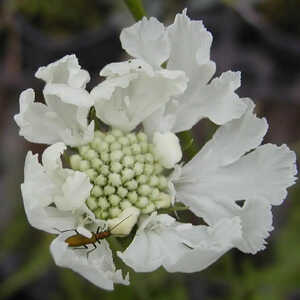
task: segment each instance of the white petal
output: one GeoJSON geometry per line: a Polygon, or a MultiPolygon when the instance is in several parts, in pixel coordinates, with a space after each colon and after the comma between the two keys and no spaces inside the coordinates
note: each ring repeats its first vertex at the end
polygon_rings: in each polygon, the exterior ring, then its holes
{"type": "Polygon", "coordinates": [[[235,241],[241,238],[241,232],[240,221],[239,217],[221,220],[215,225],[211,227],[207,226],[193,226],[190,224],[183,224],[175,221],[175,219],[167,215],[157,215],[154,212],[150,217],[144,218],[131,245],[122,253],[118,252],[118,254],[124,261],[128,265],[138,272],[150,272],[162,265],[170,272],[192,272],[199,271],[205,268],[216,260],[233,246],[235,241]]]}
{"type": "Polygon", "coordinates": [[[30,89],[21,93],[20,98],[20,113],[14,117],[16,122],[20,128],[19,134],[31,142],[38,143],[53,144],[57,142],[63,142],[68,145],[73,146],[81,145],[89,142],[93,137],[94,123],[92,122],[88,127],[87,120],[87,116],[89,111],[89,107],[94,103],[88,93],[78,89],[73,89],[59,85],[48,85],[45,89],[47,94],[46,99],[48,106],[41,103],[34,102],[34,92],[30,89]]]}
{"type": "Polygon", "coordinates": [[[40,67],[34,76],[43,80],[47,83],[54,83],[65,84],[75,88],[85,88],[86,83],[90,81],[90,77],[88,71],[82,70],[75,55],[67,55],[59,60],[49,64],[49,65],[44,67],[40,67]]]}
{"type": "Polygon", "coordinates": [[[188,249],[183,243],[186,239],[182,237],[179,228],[187,224],[176,224],[175,219],[167,215],[158,215],[154,212],[151,216],[146,218],[142,221],[140,226],[133,241],[123,253],[118,252],[118,256],[122,258],[123,261],[137,272],[149,272],[153,271],[162,265],[167,266],[175,263],[182,253],[188,249]]]}
{"type": "Polygon", "coordinates": [[[81,208],[90,194],[90,192],[93,186],[90,182],[89,178],[86,174],[77,171],[73,171],[68,173],[70,173],[61,187],[62,195],[59,195],[54,198],[54,201],[58,209],[65,211],[70,211],[81,208]]]}
{"type": "Polygon", "coordinates": [[[49,172],[57,169],[61,169],[62,165],[61,156],[67,148],[65,144],[63,143],[57,143],[55,144],[50,146],[45,149],[42,155],[42,161],[44,168],[46,168],[49,172]]]}
{"type": "Polygon", "coordinates": [[[246,201],[242,208],[235,206],[235,211],[232,212],[233,215],[239,215],[242,221],[242,239],[235,241],[235,246],[240,250],[246,253],[256,254],[257,252],[265,249],[265,245],[266,243],[265,239],[269,236],[269,232],[273,230],[272,221],[272,216],[271,205],[264,201],[255,200],[251,199],[250,201],[246,201]]]}
{"type": "Polygon", "coordinates": [[[61,235],[51,243],[50,250],[55,262],[59,266],[69,268],[78,273],[95,285],[106,290],[113,290],[114,286],[114,283],[118,283],[126,285],[129,285],[128,274],[124,280],[120,270],[116,270],[112,257],[112,254],[108,244],[105,240],[101,241],[101,245],[97,245],[97,248],[87,256],[87,250],[74,250],[67,246],[67,245],[64,241],[68,235],[61,235]]]}
{"type": "Polygon", "coordinates": [[[266,242],[265,239],[269,236],[269,232],[273,230],[272,223],[272,218],[271,205],[267,202],[261,199],[252,199],[246,200],[243,206],[241,207],[235,203],[227,203],[223,201],[216,202],[204,197],[197,197],[190,195],[191,196],[186,195],[186,199],[185,204],[188,205],[195,214],[202,217],[208,224],[212,225],[218,223],[220,219],[228,218],[239,217],[241,221],[242,236],[234,241],[234,246],[246,253],[250,253],[254,254],[259,251],[264,250],[266,242]]]}
{"type": "MultiPolygon", "coordinates": [[[[146,68],[144,63],[141,67],[135,66],[128,68],[129,73],[118,76],[111,76],[92,90],[91,94],[95,100],[95,106],[97,115],[105,124],[127,131],[132,131],[137,125],[143,121],[156,110],[166,103],[170,98],[183,92],[186,87],[187,80],[183,72],[162,70],[154,72],[148,64],[146,68]]],[[[115,65],[110,67],[111,72],[116,72],[115,65]]],[[[123,73],[123,67],[118,66],[118,69],[121,69],[123,73]]],[[[122,64],[128,65],[130,63],[126,62],[122,64]]]]}
{"type": "Polygon", "coordinates": [[[241,117],[247,108],[247,106],[234,91],[240,86],[240,72],[230,72],[223,73],[219,78],[215,78],[211,83],[205,86],[201,86],[195,85],[195,88],[191,88],[189,84],[186,91],[182,97],[180,97],[176,115],[176,122],[173,129],[173,132],[188,130],[194,126],[200,119],[208,118],[213,122],[219,125],[225,124],[227,122],[241,117]]]}
{"type": "MultiPolygon", "coordinates": [[[[183,175],[184,178],[192,178],[194,179],[178,186],[177,193],[184,195],[186,193],[208,197],[214,201],[234,201],[261,198],[273,205],[280,205],[287,195],[287,188],[295,183],[295,176],[297,172],[295,164],[296,160],[295,153],[289,150],[286,145],[278,146],[270,144],[266,144],[257,148],[256,150],[246,155],[236,162],[227,166],[221,167],[213,171],[204,172],[198,171],[201,165],[195,165],[196,169],[189,176],[183,175]]],[[[185,174],[184,167],[183,174],[185,174]]]]}
{"type": "Polygon", "coordinates": [[[29,151],[25,159],[24,182],[21,186],[24,206],[29,223],[34,227],[52,233],[58,233],[55,228],[61,230],[74,228],[75,224],[75,219],[70,212],[61,212],[53,207],[49,207],[47,206],[53,202],[53,195],[59,192],[59,188],[57,186],[46,173],[43,167],[39,164],[37,155],[34,155],[29,151]]]}
{"type": "Polygon", "coordinates": [[[134,226],[137,222],[138,218],[140,214],[140,210],[134,207],[130,207],[126,209],[122,211],[122,212],[118,217],[118,218],[109,219],[108,221],[108,225],[111,233],[115,235],[128,235],[131,231],[134,226]]]}
{"type": "Polygon", "coordinates": [[[152,17],[148,19],[144,17],[142,20],[136,23],[130,27],[123,29],[120,36],[121,43],[124,50],[133,57],[140,58],[152,65],[158,67],[169,58],[170,48],[168,37],[163,24],[159,22],[156,18],[152,17]]]}
{"type": "Polygon", "coordinates": [[[181,148],[178,137],[174,134],[170,132],[163,133],[155,132],[153,137],[153,141],[154,149],[158,157],[160,163],[166,168],[172,168],[180,161],[182,157],[182,153],[181,148]]]}
{"type": "Polygon", "coordinates": [[[161,132],[165,132],[172,131],[174,125],[176,121],[176,109],[177,105],[175,101],[171,100],[172,101],[169,101],[167,105],[162,106],[143,121],[143,125],[145,133],[151,138],[156,131],[161,132]]]}
{"type": "Polygon", "coordinates": [[[206,29],[201,21],[192,21],[186,16],[186,8],[182,14],[177,14],[174,23],[168,27],[168,33],[171,45],[171,53],[168,62],[167,68],[173,70],[183,70],[189,78],[189,88],[194,89],[196,85],[199,87],[207,83],[213,75],[215,71],[215,64],[210,59],[210,49],[212,42],[212,35],[206,29]]]}
{"type": "Polygon", "coordinates": [[[175,265],[170,265],[166,270],[170,272],[184,272],[188,273],[201,271],[213,263],[226,252],[233,247],[235,242],[241,238],[241,227],[239,218],[235,216],[235,218],[219,220],[214,226],[193,226],[190,230],[183,232],[190,241],[191,248],[182,255],[175,265]]]}
{"type": "Polygon", "coordinates": [[[222,126],[216,131],[212,139],[204,145],[204,146],[194,159],[184,166],[184,173],[189,173],[193,169],[201,168],[207,172],[208,170],[215,169],[216,167],[228,165],[236,161],[244,154],[260,145],[268,128],[267,120],[257,118],[255,114],[253,113],[254,105],[252,101],[248,99],[244,99],[243,101],[248,107],[244,115],[239,119],[233,120],[222,126]]]}

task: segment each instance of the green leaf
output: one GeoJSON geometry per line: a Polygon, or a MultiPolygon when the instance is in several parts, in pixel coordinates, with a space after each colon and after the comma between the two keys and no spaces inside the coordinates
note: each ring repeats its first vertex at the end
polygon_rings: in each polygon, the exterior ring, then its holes
{"type": "Polygon", "coordinates": [[[124,1],[131,13],[135,20],[138,21],[142,19],[146,14],[142,4],[141,0],[124,0],[124,1]]]}

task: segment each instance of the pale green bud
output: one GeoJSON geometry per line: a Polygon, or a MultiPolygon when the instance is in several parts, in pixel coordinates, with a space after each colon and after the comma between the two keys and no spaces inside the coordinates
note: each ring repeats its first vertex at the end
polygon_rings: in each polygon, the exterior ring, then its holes
{"type": "Polygon", "coordinates": [[[164,189],[168,187],[168,183],[167,179],[163,176],[159,176],[159,183],[158,185],[160,189],[164,189]]]}
{"type": "Polygon", "coordinates": [[[92,149],[90,149],[84,153],[83,156],[85,159],[90,160],[97,158],[98,158],[98,155],[96,151],[92,149]]]}
{"type": "Polygon", "coordinates": [[[106,185],[107,181],[107,178],[102,174],[101,174],[95,178],[95,183],[100,186],[102,186],[106,185]]]}
{"type": "Polygon", "coordinates": [[[118,217],[121,212],[121,210],[117,207],[113,207],[109,209],[109,213],[111,218],[115,218],[118,217]]]}
{"type": "Polygon", "coordinates": [[[120,188],[119,186],[117,191],[118,195],[122,198],[125,198],[128,193],[128,190],[125,188],[121,186],[120,188]]]}
{"type": "Polygon", "coordinates": [[[116,186],[120,186],[122,184],[121,177],[119,174],[115,173],[111,173],[110,175],[109,173],[109,183],[111,183],[111,185],[116,186]]]}
{"type": "Polygon", "coordinates": [[[141,154],[141,146],[138,144],[134,144],[130,146],[132,147],[131,148],[132,152],[134,155],[141,154]]]}
{"type": "Polygon", "coordinates": [[[141,132],[140,131],[137,135],[138,140],[141,142],[147,142],[147,135],[145,133],[141,132]]]}
{"type": "Polygon", "coordinates": [[[143,196],[139,197],[136,203],[136,205],[140,208],[144,208],[148,205],[149,201],[147,197],[143,196]]]}
{"type": "Polygon", "coordinates": [[[138,193],[143,196],[146,196],[150,194],[152,189],[151,188],[151,187],[145,184],[141,184],[143,185],[140,185],[138,189],[138,193]]]}
{"type": "Polygon", "coordinates": [[[98,203],[99,207],[100,207],[104,210],[110,207],[109,203],[106,198],[107,197],[99,197],[98,199],[98,203]]]}
{"type": "Polygon", "coordinates": [[[142,174],[144,170],[144,165],[142,163],[136,162],[133,169],[135,173],[137,176],[142,174]]]}
{"type": "Polygon", "coordinates": [[[129,141],[127,137],[123,136],[119,138],[118,141],[121,145],[126,146],[130,145],[129,144],[129,141]]]}
{"type": "Polygon", "coordinates": [[[160,193],[159,189],[155,188],[153,188],[151,193],[150,198],[152,201],[158,201],[160,198],[159,199],[160,193]]]}
{"type": "Polygon", "coordinates": [[[149,164],[145,164],[144,169],[144,173],[149,176],[150,175],[153,173],[154,169],[153,165],[149,164]]]}
{"type": "Polygon", "coordinates": [[[111,133],[114,137],[118,138],[122,136],[123,136],[123,132],[121,130],[117,129],[113,129],[112,128],[111,133]]]}
{"type": "Polygon", "coordinates": [[[91,166],[95,169],[99,171],[103,163],[102,162],[99,158],[95,158],[91,160],[91,166]]]}
{"type": "Polygon", "coordinates": [[[97,203],[96,198],[90,196],[86,201],[87,205],[91,210],[95,210],[98,206],[97,203]]]}
{"type": "Polygon", "coordinates": [[[144,163],[145,162],[145,158],[143,154],[139,154],[135,156],[135,160],[140,163],[144,163]]]}
{"type": "Polygon", "coordinates": [[[102,195],[103,194],[103,190],[100,186],[96,185],[95,184],[91,191],[91,194],[96,197],[98,197],[102,195]]]}
{"type": "Polygon", "coordinates": [[[90,168],[90,164],[89,161],[85,160],[81,160],[79,164],[79,170],[83,172],[84,171],[88,170],[90,168]]]}
{"type": "Polygon", "coordinates": [[[110,156],[109,155],[107,152],[102,152],[100,155],[102,161],[107,162],[110,160],[110,156]]]}
{"type": "Polygon", "coordinates": [[[75,170],[79,170],[80,168],[80,163],[82,159],[80,155],[76,154],[74,156],[73,154],[70,158],[70,162],[71,168],[75,170]]]}
{"type": "Polygon", "coordinates": [[[123,168],[121,164],[118,162],[112,162],[111,165],[111,171],[115,173],[119,173],[122,169],[123,168]]]}
{"type": "Polygon", "coordinates": [[[129,139],[130,144],[135,144],[137,142],[137,138],[135,134],[131,133],[127,135],[128,141],[129,139]]]}
{"type": "Polygon", "coordinates": [[[128,200],[132,203],[135,203],[137,201],[138,197],[137,193],[134,191],[130,192],[129,192],[127,196],[128,200]]]}
{"type": "Polygon", "coordinates": [[[130,190],[136,190],[138,185],[136,181],[135,180],[131,180],[127,182],[126,181],[125,186],[130,190]]]}
{"type": "Polygon", "coordinates": [[[118,206],[118,204],[119,204],[121,200],[119,196],[114,194],[109,196],[109,201],[112,205],[113,206],[118,206]]]}
{"type": "Polygon", "coordinates": [[[116,141],[116,140],[115,136],[111,135],[112,134],[107,134],[104,139],[108,144],[110,144],[116,141]]]}
{"type": "Polygon", "coordinates": [[[122,148],[121,144],[117,142],[113,142],[110,146],[110,150],[112,151],[119,150],[122,148]]]}
{"type": "Polygon", "coordinates": [[[122,161],[122,162],[125,167],[129,167],[133,166],[134,162],[134,158],[131,156],[124,156],[123,160],[122,161]]]}
{"type": "Polygon", "coordinates": [[[149,178],[149,185],[153,187],[158,185],[159,183],[159,178],[157,176],[153,175],[149,178]]]}
{"type": "Polygon", "coordinates": [[[123,151],[124,154],[129,156],[132,155],[132,151],[130,146],[125,146],[127,147],[124,147],[122,151],[123,151]]]}
{"type": "Polygon", "coordinates": [[[106,185],[104,188],[104,194],[107,195],[111,195],[115,193],[115,187],[114,187],[110,185],[106,185]]]}
{"type": "Polygon", "coordinates": [[[146,207],[142,209],[142,213],[145,214],[149,214],[153,212],[156,208],[154,204],[153,203],[149,203],[146,207]]]}
{"type": "Polygon", "coordinates": [[[131,180],[134,176],[135,174],[133,170],[128,168],[127,168],[123,170],[122,171],[122,181],[125,182],[131,180]]]}
{"type": "Polygon", "coordinates": [[[137,179],[138,183],[143,184],[147,183],[148,179],[148,177],[147,176],[142,174],[143,175],[138,176],[137,179]]]}
{"type": "Polygon", "coordinates": [[[123,210],[128,208],[132,206],[131,202],[130,202],[127,200],[123,200],[120,204],[120,206],[123,210]]]}
{"type": "Polygon", "coordinates": [[[120,161],[123,155],[123,152],[120,150],[116,150],[112,152],[111,151],[110,157],[111,161],[120,161]]]}
{"type": "Polygon", "coordinates": [[[106,176],[110,173],[109,168],[107,165],[102,165],[100,169],[101,174],[105,175],[106,176]]]}

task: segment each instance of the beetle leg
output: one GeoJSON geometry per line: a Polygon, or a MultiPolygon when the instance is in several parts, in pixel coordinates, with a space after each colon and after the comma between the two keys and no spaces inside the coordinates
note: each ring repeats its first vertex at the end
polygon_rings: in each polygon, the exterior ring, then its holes
{"type": "Polygon", "coordinates": [[[87,245],[83,245],[83,249],[82,247],[71,248],[75,250],[84,249],[88,249],[87,245]]]}
{"type": "Polygon", "coordinates": [[[91,244],[95,247],[91,250],[87,251],[87,260],[89,255],[89,254],[94,251],[97,247],[95,243],[93,243],[91,244]]]}
{"type": "Polygon", "coordinates": [[[98,234],[100,229],[100,226],[98,226],[96,234],[98,234]]]}

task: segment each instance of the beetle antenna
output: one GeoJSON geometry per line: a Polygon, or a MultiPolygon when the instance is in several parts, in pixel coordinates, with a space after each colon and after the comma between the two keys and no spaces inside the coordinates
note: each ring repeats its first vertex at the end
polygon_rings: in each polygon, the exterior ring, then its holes
{"type": "Polygon", "coordinates": [[[110,231],[110,232],[118,226],[127,219],[132,216],[132,214],[128,216],[122,220],[117,224],[114,226],[113,227],[110,231]]]}

